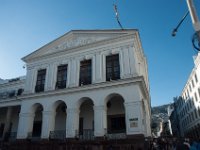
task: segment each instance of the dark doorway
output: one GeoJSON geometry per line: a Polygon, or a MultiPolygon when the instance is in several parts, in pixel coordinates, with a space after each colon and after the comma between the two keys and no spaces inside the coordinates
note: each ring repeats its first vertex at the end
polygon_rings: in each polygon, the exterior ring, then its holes
{"type": "Polygon", "coordinates": [[[1,123],[0,126],[0,137],[4,136],[3,135],[4,128],[5,124],[3,123],[1,123]]]}
{"type": "Polygon", "coordinates": [[[33,125],[33,130],[32,137],[40,137],[41,135],[42,121],[35,121],[33,125]]]}
{"type": "Polygon", "coordinates": [[[79,118],[79,135],[83,135],[83,118],[79,118]]]}

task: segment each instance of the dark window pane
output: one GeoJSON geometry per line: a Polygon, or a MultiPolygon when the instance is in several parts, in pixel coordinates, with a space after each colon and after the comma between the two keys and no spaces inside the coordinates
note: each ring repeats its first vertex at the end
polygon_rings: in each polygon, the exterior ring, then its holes
{"type": "Polygon", "coordinates": [[[46,74],[46,69],[41,69],[43,70],[38,70],[37,79],[35,88],[35,92],[40,92],[44,91],[45,80],[46,74]]]}
{"type": "Polygon", "coordinates": [[[106,56],[106,81],[115,80],[120,79],[120,71],[119,58],[119,54],[115,54],[115,55],[106,56]]]}
{"type": "Polygon", "coordinates": [[[91,84],[92,76],[92,67],[91,60],[83,60],[85,61],[81,61],[80,64],[80,72],[79,85],[84,85],[91,84]]]}
{"type": "Polygon", "coordinates": [[[67,70],[68,66],[66,65],[60,65],[62,66],[58,66],[57,76],[56,89],[61,89],[66,88],[67,74],[67,70]]]}

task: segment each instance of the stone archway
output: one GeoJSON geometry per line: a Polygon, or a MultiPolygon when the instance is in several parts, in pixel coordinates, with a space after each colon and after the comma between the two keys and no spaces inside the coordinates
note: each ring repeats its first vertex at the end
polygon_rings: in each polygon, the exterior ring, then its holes
{"type": "Polygon", "coordinates": [[[50,138],[55,139],[65,139],[66,137],[66,126],[67,110],[66,112],[67,106],[64,101],[60,100],[58,101],[56,101],[53,106],[55,114],[55,119],[53,127],[54,130],[52,131],[50,131],[50,138]]]}
{"type": "MultiPolygon", "coordinates": [[[[43,106],[41,104],[37,103],[32,106],[32,111],[35,115],[34,114],[33,125],[32,132],[31,134],[32,138],[37,138],[41,137],[42,129],[42,116],[43,116],[42,114],[43,110],[43,106]]],[[[30,132],[29,135],[30,137],[30,132]]]]}
{"type": "Polygon", "coordinates": [[[126,126],[125,115],[124,100],[122,96],[118,94],[111,94],[106,98],[107,114],[107,133],[110,134],[126,133],[126,126]]]}
{"type": "Polygon", "coordinates": [[[93,105],[94,105],[92,100],[89,98],[82,98],[80,101],[80,106],[79,111],[80,109],[79,118],[79,138],[85,140],[90,140],[94,138],[94,114],[93,105]]]}

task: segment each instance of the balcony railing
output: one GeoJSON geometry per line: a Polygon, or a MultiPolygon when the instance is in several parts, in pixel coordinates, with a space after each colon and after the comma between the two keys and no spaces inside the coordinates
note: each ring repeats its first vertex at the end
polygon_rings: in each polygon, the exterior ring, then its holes
{"type": "Polygon", "coordinates": [[[44,90],[44,84],[40,84],[42,85],[36,85],[35,87],[35,91],[36,93],[41,92],[45,91],[44,90]]]}
{"type": "Polygon", "coordinates": [[[41,136],[40,138],[41,134],[35,134],[31,132],[29,132],[27,138],[27,139],[35,141],[37,141],[41,139],[41,136]]]}
{"type": "Polygon", "coordinates": [[[5,139],[7,141],[15,141],[17,136],[17,132],[6,132],[4,140],[5,139]]]}
{"type": "Polygon", "coordinates": [[[105,133],[107,133],[105,136],[107,140],[120,139],[126,139],[127,138],[126,133],[126,129],[116,130],[105,129],[105,133]]]}
{"type": "Polygon", "coordinates": [[[63,140],[66,138],[66,131],[64,130],[57,130],[53,131],[50,131],[50,137],[49,135],[50,139],[54,139],[63,140]]]}
{"type": "Polygon", "coordinates": [[[82,140],[94,140],[94,130],[90,129],[85,129],[81,131],[80,130],[78,137],[79,135],[79,139],[82,140]]]}
{"type": "Polygon", "coordinates": [[[66,88],[66,80],[62,80],[64,81],[57,81],[56,84],[56,89],[62,89],[66,88]]]}

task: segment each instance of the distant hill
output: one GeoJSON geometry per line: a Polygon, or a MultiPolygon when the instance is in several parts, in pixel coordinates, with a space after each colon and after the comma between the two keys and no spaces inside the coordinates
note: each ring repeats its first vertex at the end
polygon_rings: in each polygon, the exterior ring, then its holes
{"type": "MultiPolygon", "coordinates": [[[[154,107],[152,107],[151,111],[152,115],[151,116],[151,123],[152,135],[156,137],[161,135],[161,133],[164,134],[161,132],[164,132],[161,127],[161,122],[163,125],[163,123],[168,121],[169,118],[167,110],[168,108],[171,104],[167,104],[163,105],[154,107]]],[[[172,108],[171,110],[173,110],[172,108]]]]}
{"type": "Polygon", "coordinates": [[[170,107],[170,104],[166,104],[164,105],[153,107],[152,108],[151,113],[153,114],[151,115],[157,114],[164,113],[162,114],[167,114],[167,109],[169,105],[170,107]]]}

